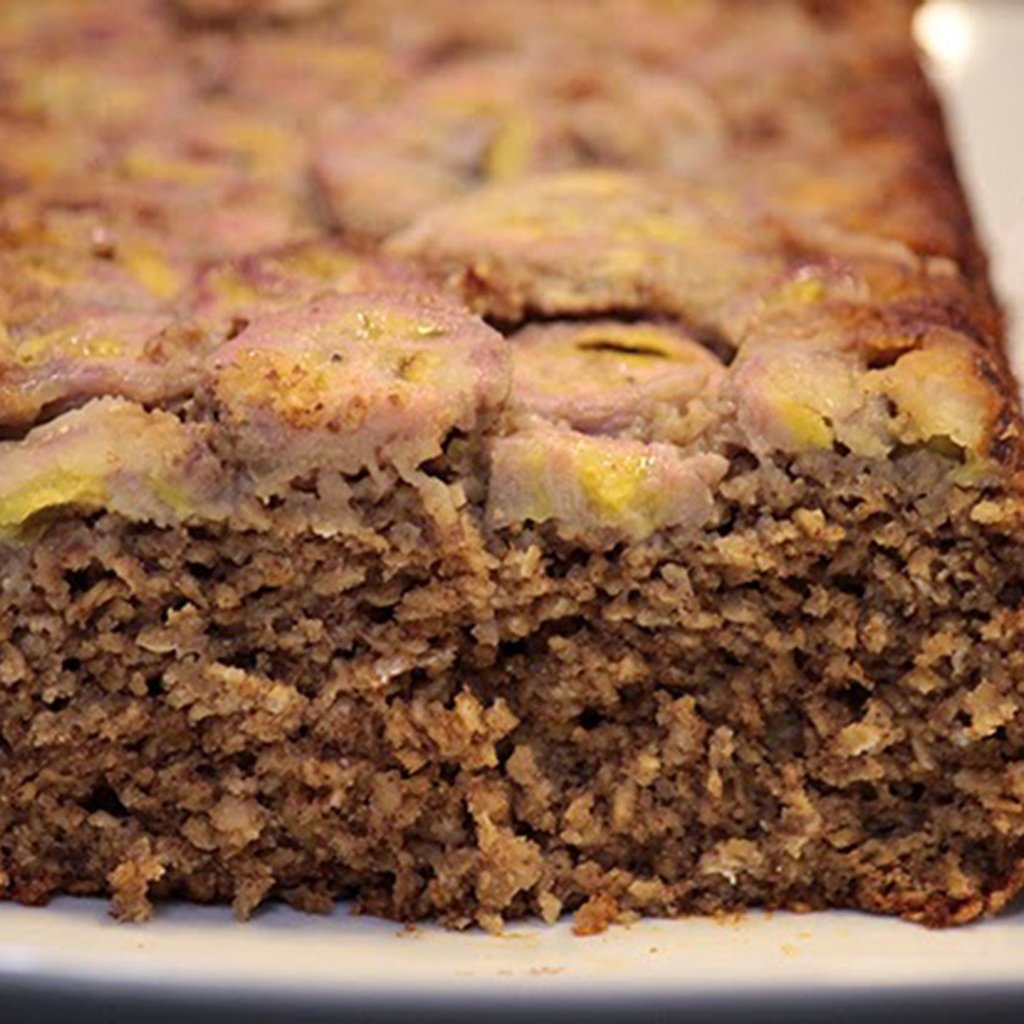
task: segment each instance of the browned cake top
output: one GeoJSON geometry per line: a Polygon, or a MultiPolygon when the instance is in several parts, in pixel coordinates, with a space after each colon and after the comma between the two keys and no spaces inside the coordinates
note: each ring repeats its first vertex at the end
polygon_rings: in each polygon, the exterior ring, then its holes
{"type": "Polygon", "coordinates": [[[660,527],[698,528],[735,453],[776,461],[815,451],[874,460],[928,447],[962,486],[1009,478],[1017,469],[1018,410],[1001,345],[1001,328],[933,99],[913,52],[909,1],[528,0],[510,9],[502,0],[133,0],[116,7],[97,0],[43,0],[0,7],[0,427],[0,527],[10,533],[53,506],[103,507],[153,522],[230,517],[247,494],[260,500],[313,468],[394,473],[421,486],[451,436],[484,437],[491,492],[479,499],[493,528],[552,519],[571,535],[645,535],[660,527]]]}

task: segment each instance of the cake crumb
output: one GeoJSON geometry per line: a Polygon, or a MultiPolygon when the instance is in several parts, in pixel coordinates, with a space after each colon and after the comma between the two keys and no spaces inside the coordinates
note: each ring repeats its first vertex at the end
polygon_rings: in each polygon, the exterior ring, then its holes
{"type": "Polygon", "coordinates": [[[575,912],[573,920],[573,933],[578,936],[593,936],[604,932],[618,919],[620,911],[616,901],[608,893],[600,892],[592,897],[575,912]]]}

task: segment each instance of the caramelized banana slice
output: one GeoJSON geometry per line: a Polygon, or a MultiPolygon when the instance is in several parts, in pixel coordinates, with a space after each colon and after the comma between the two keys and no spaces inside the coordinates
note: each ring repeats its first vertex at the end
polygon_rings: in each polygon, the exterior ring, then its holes
{"type": "Polygon", "coordinates": [[[448,281],[476,311],[515,322],[529,312],[558,316],[630,311],[675,315],[702,327],[721,328],[733,303],[773,282],[788,262],[781,235],[747,208],[742,199],[690,182],[607,171],[588,170],[522,178],[510,183],[493,185],[425,213],[410,228],[392,237],[390,251],[419,260],[430,272],[448,281]]]}
{"type": "Polygon", "coordinates": [[[0,279],[4,280],[0,293],[0,322],[15,340],[52,330],[98,312],[125,311],[153,313],[166,310],[165,303],[122,267],[105,260],[46,246],[41,246],[0,253],[0,279]]]}
{"type": "Polygon", "coordinates": [[[220,420],[232,436],[237,455],[266,493],[314,468],[328,467],[350,474],[388,464],[407,474],[440,453],[443,440],[453,429],[470,430],[506,397],[509,385],[508,346],[500,335],[450,301],[396,292],[372,292],[325,296],[306,305],[255,319],[243,332],[214,352],[208,365],[210,393],[220,420]]]}
{"type": "Polygon", "coordinates": [[[406,226],[427,209],[487,185],[532,173],[591,166],[685,173],[710,162],[721,150],[721,128],[711,101],[685,80],[614,60],[602,61],[598,75],[593,61],[571,56],[553,61],[532,55],[477,58],[450,65],[417,82],[400,100],[353,122],[348,121],[322,134],[315,158],[315,169],[337,223],[346,231],[378,239],[406,226]]]}
{"type": "Polygon", "coordinates": [[[500,528],[552,521],[563,536],[640,540],[663,528],[672,527],[695,530],[708,523],[714,511],[713,490],[729,468],[726,458],[711,454],[684,456],[678,448],[662,443],[647,444],[630,440],[593,437],[573,431],[544,427],[497,439],[493,444],[487,518],[491,527],[500,528]]]}
{"type": "Polygon", "coordinates": [[[0,347],[0,426],[23,426],[34,422],[45,409],[48,414],[99,396],[117,395],[150,405],[187,397],[196,386],[206,336],[195,326],[160,313],[95,311],[47,332],[30,335],[17,342],[8,337],[0,347]]]}
{"type": "Polygon", "coordinates": [[[959,479],[976,483],[1000,457],[1015,428],[1008,400],[992,383],[999,375],[992,355],[973,341],[948,329],[931,328],[921,338],[909,339],[902,353],[895,346],[887,350],[882,364],[873,368],[865,363],[863,351],[843,350],[805,338],[785,344],[748,342],[731,368],[723,392],[736,406],[738,423],[752,451],[797,453],[841,445],[855,455],[880,459],[898,446],[930,445],[964,463],[959,479]]]}
{"type": "Polygon", "coordinates": [[[182,305],[203,321],[222,331],[235,330],[256,316],[298,305],[328,292],[345,293],[394,289],[430,291],[432,286],[419,279],[413,268],[377,256],[334,239],[315,239],[212,264],[203,271],[182,305]]]}
{"type": "Polygon", "coordinates": [[[162,60],[155,60],[153,53],[133,52],[127,49],[94,54],[84,47],[80,53],[56,47],[47,55],[32,47],[5,56],[5,91],[1,106],[15,117],[44,124],[58,130],[82,131],[84,127],[101,136],[115,136],[143,129],[146,125],[178,109],[187,101],[188,85],[178,66],[161,52],[162,60]]]}
{"type": "Polygon", "coordinates": [[[22,441],[0,443],[0,534],[11,536],[39,514],[68,505],[89,511],[110,510],[129,519],[167,524],[186,518],[219,518],[226,514],[227,493],[218,464],[191,428],[163,411],[147,412],[133,402],[108,397],[69,412],[31,431],[22,441]]]}
{"type": "Polygon", "coordinates": [[[590,433],[614,433],[653,415],[663,405],[681,411],[696,397],[714,395],[725,373],[723,365],[711,352],[679,330],[650,322],[599,321],[569,321],[529,326],[513,335],[513,406],[553,421],[563,421],[575,428],[590,433]]]}

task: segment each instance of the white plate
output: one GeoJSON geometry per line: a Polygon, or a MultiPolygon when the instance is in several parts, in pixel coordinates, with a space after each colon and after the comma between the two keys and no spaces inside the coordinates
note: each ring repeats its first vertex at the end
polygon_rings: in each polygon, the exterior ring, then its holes
{"type": "MultiPolygon", "coordinates": [[[[816,1008],[857,1005],[889,1020],[901,1007],[928,1011],[930,1020],[949,1019],[965,1005],[1024,1019],[1024,909],[963,929],[941,932],[853,913],[751,915],[729,924],[706,920],[646,921],[587,939],[574,938],[567,927],[517,926],[501,938],[422,927],[406,932],[387,922],[351,917],[341,908],[328,918],[308,917],[278,906],[262,912],[249,925],[236,925],[227,910],[180,906],[162,908],[155,922],[136,927],[113,924],[101,901],[60,899],[44,910],[0,905],[0,1020],[77,1008],[79,1018],[109,1019],[103,1006],[137,1007],[147,997],[148,1015],[187,1001],[191,1018],[224,1020],[234,1006],[250,1021],[269,1011],[293,1021],[307,1013],[340,1012],[357,1017],[403,1010],[421,1020],[439,1012],[445,1017],[528,1009],[527,1015],[589,1011],[590,1018],[620,1013],[634,1020],[660,1006],[705,1015],[748,1015],[774,1008],[790,1021],[815,1018],[816,1008]]],[[[956,132],[961,162],[1004,301],[1024,313],[1024,121],[1018,106],[1024,98],[1024,5],[931,0],[919,23],[956,132]]],[[[1024,370],[1024,335],[1017,324],[1016,366],[1024,370]]]]}

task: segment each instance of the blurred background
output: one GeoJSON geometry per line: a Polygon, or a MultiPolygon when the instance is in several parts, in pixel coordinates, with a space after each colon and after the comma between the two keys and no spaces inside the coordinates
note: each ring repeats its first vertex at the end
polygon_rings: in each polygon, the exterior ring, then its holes
{"type": "Polygon", "coordinates": [[[960,165],[983,238],[989,250],[996,289],[1009,315],[1014,366],[1019,380],[1024,380],[1024,113],[1021,108],[1024,91],[1024,4],[1012,0],[929,0],[919,11],[916,25],[918,40],[928,56],[929,69],[943,94],[960,165]]]}

